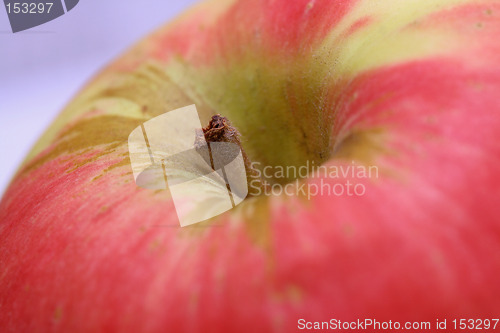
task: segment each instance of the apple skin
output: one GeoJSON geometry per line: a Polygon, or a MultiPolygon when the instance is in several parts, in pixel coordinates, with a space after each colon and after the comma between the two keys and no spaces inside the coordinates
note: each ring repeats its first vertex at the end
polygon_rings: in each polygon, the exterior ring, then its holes
{"type": "MultiPolygon", "coordinates": [[[[67,107],[33,149],[0,202],[0,332],[56,331],[61,332],[289,332],[297,330],[298,320],[316,321],[370,319],[400,321],[431,321],[448,319],[448,330],[453,318],[484,319],[500,317],[500,215],[497,203],[500,196],[500,43],[500,4],[495,1],[361,1],[244,0],[203,3],[145,39],[100,73],[67,107]],[[225,114],[242,133],[243,145],[250,158],[265,165],[298,165],[310,159],[328,166],[375,165],[381,170],[378,179],[351,180],[367,187],[364,196],[315,196],[308,200],[299,195],[250,198],[233,210],[195,228],[164,227],[178,222],[169,192],[138,189],[131,174],[126,143],[129,132],[149,118],[195,102],[205,124],[214,113],[225,114]]],[[[312,174],[304,183],[340,183],[350,178],[331,179],[312,174]]]]}

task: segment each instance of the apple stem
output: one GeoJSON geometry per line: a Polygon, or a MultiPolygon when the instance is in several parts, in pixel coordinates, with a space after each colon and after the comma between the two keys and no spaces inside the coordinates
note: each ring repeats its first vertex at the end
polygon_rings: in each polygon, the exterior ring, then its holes
{"type": "Polygon", "coordinates": [[[221,116],[220,114],[217,114],[212,117],[207,126],[198,131],[195,143],[195,147],[205,142],[227,142],[236,144],[240,148],[244,162],[247,178],[247,185],[253,184],[248,187],[248,196],[255,196],[263,192],[260,190],[264,185],[257,171],[253,168],[252,163],[242,146],[240,139],[241,135],[239,132],[226,117],[221,116]],[[205,140],[202,140],[203,136],[205,140]]]}

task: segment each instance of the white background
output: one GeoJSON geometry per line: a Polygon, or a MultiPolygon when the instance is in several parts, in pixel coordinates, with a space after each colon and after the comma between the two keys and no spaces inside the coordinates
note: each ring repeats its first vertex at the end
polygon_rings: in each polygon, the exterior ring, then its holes
{"type": "Polygon", "coordinates": [[[100,69],[139,39],[194,4],[197,0],[143,0],[139,1],[125,0],[80,0],[79,4],[69,12],[54,20],[34,28],[14,34],[11,31],[3,1],[0,8],[0,195],[3,193],[21,161],[38,138],[71,98],[100,69]]]}

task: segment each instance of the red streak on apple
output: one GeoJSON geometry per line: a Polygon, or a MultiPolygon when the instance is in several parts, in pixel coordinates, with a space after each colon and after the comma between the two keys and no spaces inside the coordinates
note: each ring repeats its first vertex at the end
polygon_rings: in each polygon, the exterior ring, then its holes
{"type": "Polygon", "coordinates": [[[371,22],[372,19],[369,17],[365,17],[361,18],[352,24],[349,28],[346,33],[346,37],[358,31],[363,28],[368,26],[371,22]]]}
{"type": "Polygon", "coordinates": [[[281,56],[285,53],[294,54],[301,50],[309,49],[324,39],[329,32],[342,18],[358,0],[334,1],[296,0],[285,3],[281,1],[254,0],[237,2],[222,16],[218,18],[216,24],[211,26],[204,25],[207,19],[204,7],[193,14],[189,22],[180,23],[176,28],[164,35],[155,43],[158,48],[154,55],[163,60],[169,59],[173,54],[179,54],[183,57],[196,56],[199,64],[203,63],[202,58],[211,60],[218,51],[231,52],[236,58],[248,55],[248,43],[253,44],[258,52],[263,52],[267,55],[281,56]],[[204,53],[194,52],[193,47],[203,49],[204,53]],[[196,39],[196,43],[191,42],[196,39]]]}

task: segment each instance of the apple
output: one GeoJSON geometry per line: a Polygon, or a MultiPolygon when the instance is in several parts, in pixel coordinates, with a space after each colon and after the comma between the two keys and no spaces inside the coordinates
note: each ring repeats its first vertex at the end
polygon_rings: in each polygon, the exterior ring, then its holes
{"type": "Polygon", "coordinates": [[[500,100],[500,3],[492,0],[339,0],[220,1],[202,3],[140,42],[96,76],[65,109],[32,150],[0,202],[0,332],[62,331],[171,332],[289,332],[329,326],[331,330],[358,320],[371,324],[366,331],[382,331],[397,323],[419,331],[437,331],[446,319],[446,332],[492,327],[500,316],[500,100]],[[154,116],[195,103],[205,126],[214,114],[224,115],[241,134],[241,146],[273,192],[252,196],[230,211],[192,227],[180,228],[169,191],[140,189],[132,176],[126,140],[132,130],[154,116]],[[280,175],[276,171],[307,166],[308,176],[280,175]],[[377,168],[368,178],[345,170],[377,168]],[[351,192],[319,193],[349,183],[351,192]]]}

